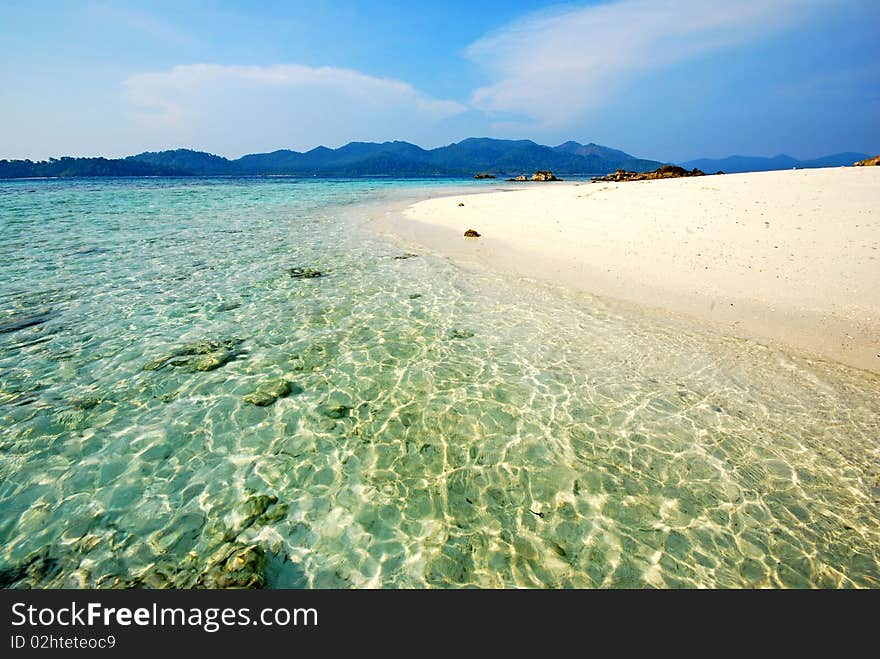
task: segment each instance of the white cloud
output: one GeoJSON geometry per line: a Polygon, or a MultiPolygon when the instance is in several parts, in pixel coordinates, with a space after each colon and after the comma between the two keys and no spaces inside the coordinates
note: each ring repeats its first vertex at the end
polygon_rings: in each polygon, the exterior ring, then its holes
{"type": "Polygon", "coordinates": [[[198,42],[191,34],[185,32],[147,12],[131,7],[125,7],[118,3],[106,2],[90,2],[83,8],[90,22],[103,23],[113,30],[117,31],[121,28],[132,31],[136,35],[141,35],[157,41],[161,41],[166,47],[169,42],[179,45],[192,45],[198,42]]]}
{"type": "Polygon", "coordinates": [[[138,109],[137,114],[145,139],[156,147],[188,144],[230,155],[282,147],[305,148],[322,144],[335,145],[348,141],[353,134],[364,140],[415,139],[430,133],[437,123],[468,110],[465,106],[454,101],[431,98],[408,84],[397,80],[374,77],[349,69],[295,65],[254,66],[195,64],[175,67],[167,71],[133,75],[124,81],[128,99],[138,109]]]}
{"type": "Polygon", "coordinates": [[[619,90],[642,76],[696,56],[740,44],[795,23],[819,5],[826,5],[830,0],[680,0],[622,0],[615,2],[533,14],[477,41],[467,49],[466,56],[487,68],[494,82],[475,91],[472,96],[473,105],[487,112],[525,115],[544,127],[563,127],[605,103],[619,90]]]}

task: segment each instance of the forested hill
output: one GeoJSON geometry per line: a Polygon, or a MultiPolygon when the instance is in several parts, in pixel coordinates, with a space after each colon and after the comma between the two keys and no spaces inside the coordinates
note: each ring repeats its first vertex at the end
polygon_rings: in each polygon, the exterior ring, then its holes
{"type": "Polygon", "coordinates": [[[527,140],[499,140],[487,138],[471,138],[450,145],[429,150],[401,141],[378,143],[353,142],[336,149],[320,147],[304,152],[285,150],[248,155],[232,160],[208,153],[186,149],[144,153],[114,160],[99,158],[61,158],[42,162],[0,160],[0,178],[59,176],[125,176],[202,175],[208,176],[277,175],[343,177],[366,176],[407,177],[442,176],[470,176],[484,172],[499,175],[529,174],[537,170],[550,170],[559,175],[581,175],[604,174],[620,169],[648,171],[660,166],[660,162],[636,158],[624,152],[593,144],[583,145],[572,141],[552,148],[527,140]]]}
{"type": "Polygon", "coordinates": [[[228,160],[211,154],[183,149],[171,151],[141,153],[128,159],[182,170],[201,175],[271,175],[328,176],[469,176],[482,171],[498,175],[529,173],[542,169],[550,170],[559,175],[596,174],[612,172],[619,168],[647,171],[660,166],[659,162],[638,159],[623,152],[596,145],[581,145],[570,141],[553,149],[528,140],[499,140],[487,138],[471,138],[450,145],[428,150],[403,141],[376,143],[353,142],[336,149],[321,146],[306,152],[287,150],[247,155],[235,160],[228,160]]]}
{"type": "Polygon", "coordinates": [[[119,159],[62,157],[64,158],[35,162],[28,160],[0,160],[0,178],[65,177],[147,176],[167,176],[180,175],[185,173],[169,167],[135,160],[119,159]]]}
{"type": "MultiPolygon", "coordinates": [[[[135,176],[253,176],[276,175],[332,177],[470,177],[478,173],[489,173],[500,177],[532,173],[538,170],[549,170],[558,176],[603,175],[620,169],[638,172],[652,171],[666,163],[637,158],[625,152],[595,144],[582,144],[570,141],[551,148],[528,140],[502,140],[487,138],[470,138],[442,147],[427,149],[402,141],[378,143],[356,142],[334,149],[321,146],[305,152],[286,150],[247,155],[233,159],[188,149],[147,152],[119,159],[65,157],[38,162],[27,160],[0,160],[0,178],[135,176]]],[[[715,160],[703,159],[680,163],[687,169],[697,168],[710,173],[720,170],[729,173],[780,169],[841,166],[866,158],[865,154],[848,152],[811,160],[799,160],[783,154],[772,158],[737,156],[715,160]]]]}

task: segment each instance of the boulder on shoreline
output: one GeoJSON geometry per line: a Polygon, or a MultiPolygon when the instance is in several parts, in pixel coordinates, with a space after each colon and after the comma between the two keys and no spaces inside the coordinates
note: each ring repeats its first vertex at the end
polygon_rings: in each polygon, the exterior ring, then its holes
{"type": "Polygon", "coordinates": [[[476,238],[480,237],[481,234],[476,231],[477,230],[472,229],[469,229],[464,232],[464,237],[472,238],[476,238]]]}
{"type": "Polygon", "coordinates": [[[856,162],[852,166],[880,166],[880,155],[877,156],[856,162]]]}
{"type": "Polygon", "coordinates": [[[651,172],[634,172],[618,169],[615,173],[606,175],[601,177],[595,177],[592,181],[617,182],[647,180],[699,176],[703,176],[706,174],[700,170],[695,168],[689,171],[679,166],[667,164],[651,172]]]}

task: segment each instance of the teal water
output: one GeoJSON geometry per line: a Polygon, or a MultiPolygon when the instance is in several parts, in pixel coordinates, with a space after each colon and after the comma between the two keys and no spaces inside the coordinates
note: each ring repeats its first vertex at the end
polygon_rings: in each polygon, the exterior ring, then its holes
{"type": "Polygon", "coordinates": [[[650,317],[530,282],[461,269],[441,258],[393,245],[370,230],[369,220],[400,200],[460,189],[446,182],[153,179],[93,181],[24,181],[0,183],[0,584],[7,587],[238,586],[301,587],[880,587],[880,377],[650,317]]]}

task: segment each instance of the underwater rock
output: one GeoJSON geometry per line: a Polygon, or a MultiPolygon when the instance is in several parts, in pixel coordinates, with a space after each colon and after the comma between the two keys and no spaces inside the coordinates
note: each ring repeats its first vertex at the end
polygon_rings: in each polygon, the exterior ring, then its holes
{"type": "Polygon", "coordinates": [[[167,527],[155,533],[151,539],[151,545],[165,552],[184,553],[191,550],[196,543],[206,522],[204,515],[197,513],[185,513],[177,516],[167,527]]]}
{"type": "Polygon", "coordinates": [[[214,370],[224,365],[236,357],[236,352],[225,352],[202,357],[195,361],[194,367],[196,371],[204,372],[214,370]]]}
{"type": "Polygon", "coordinates": [[[287,273],[293,278],[301,278],[305,279],[316,278],[324,276],[324,273],[316,269],[310,268],[303,268],[295,267],[287,269],[287,273]]]}
{"type": "Polygon", "coordinates": [[[263,588],[266,584],[265,573],[268,563],[265,551],[257,545],[228,545],[221,548],[212,558],[207,569],[197,580],[197,587],[206,588],[227,588],[250,589],[263,588]]]}
{"type": "Polygon", "coordinates": [[[102,402],[102,398],[92,397],[86,397],[73,399],[70,402],[73,408],[84,411],[92,409],[97,406],[102,402]]]}
{"type": "Polygon", "coordinates": [[[10,404],[11,405],[23,406],[37,401],[39,399],[31,393],[39,388],[39,387],[26,391],[8,391],[0,390],[0,405],[10,404]]]}
{"type": "Polygon", "coordinates": [[[345,405],[339,404],[326,404],[319,407],[319,411],[325,416],[332,419],[339,419],[347,416],[351,408],[345,405]]]}
{"type": "Polygon", "coordinates": [[[29,555],[20,565],[0,568],[0,588],[5,589],[12,587],[37,587],[45,580],[51,578],[57,574],[61,568],[58,560],[52,556],[49,546],[43,548],[29,555]]]}
{"type": "Polygon", "coordinates": [[[277,496],[261,494],[252,496],[237,506],[223,519],[228,529],[224,535],[224,539],[228,541],[232,540],[245,530],[253,526],[261,526],[274,523],[285,517],[288,510],[287,504],[279,504],[277,496]]]}
{"type": "Polygon", "coordinates": [[[59,312],[49,309],[38,313],[27,315],[14,316],[9,320],[0,322],[0,333],[6,333],[15,331],[42,324],[58,316],[59,312]]]}
{"type": "Polygon", "coordinates": [[[465,339],[473,337],[476,334],[472,331],[467,329],[455,328],[450,331],[448,335],[449,339],[465,339]]]}
{"type": "Polygon", "coordinates": [[[464,237],[474,238],[478,238],[481,234],[476,231],[477,230],[471,229],[469,229],[464,232],[464,237]]]}
{"type": "Polygon", "coordinates": [[[397,255],[392,258],[395,260],[405,260],[418,257],[420,255],[413,253],[408,253],[408,252],[401,255],[397,255]]]}
{"type": "Polygon", "coordinates": [[[216,307],[216,311],[221,312],[229,311],[232,310],[237,309],[242,305],[238,302],[226,302],[220,304],[216,307]]]}
{"type": "Polygon", "coordinates": [[[149,371],[158,370],[166,366],[181,367],[193,371],[210,371],[220,367],[231,361],[243,353],[235,348],[243,342],[239,339],[223,339],[212,341],[200,341],[173,349],[168,355],[147,362],[143,365],[142,370],[149,371]]]}
{"type": "Polygon", "coordinates": [[[338,391],[330,394],[326,400],[317,407],[317,411],[324,416],[333,419],[339,419],[347,417],[352,407],[352,400],[348,395],[338,391]]]}
{"type": "Polygon", "coordinates": [[[244,401],[253,405],[260,407],[268,406],[274,403],[278,398],[282,398],[294,393],[301,393],[302,389],[297,386],[295,392],[292,384],[283,378],[264,382],[257,386],[255,391],[242,397],[244,401]]]}
{"type": "Polygon", "coordinates": [[[176,563],[163,562],[151,565],[148,569],[133,579],[115,578],[109,585],[116,588],[187,589],[201,588],[208,589],[228,588],[233,589],[257,589],[265,586],[268,561],[265,550],[255,544],[225,543],[203,562],[197,555],[190,553],[183,561],[176,563]]]}
{"type": "Polygon", "coordinates": [[[408,296],[408,299],[412,299],[410,300],[421,298],[423,294],[419,293],[413,293],[408,296]]]}
{"type": "Polygon", "coordinates": [[[292,371],[297,372],[322,370],[335,357],[338,352],[338,345],[336,341],[329,340],[311,343],[306,346],[296,354],[292,354],[289,359],[292,371]]]}

